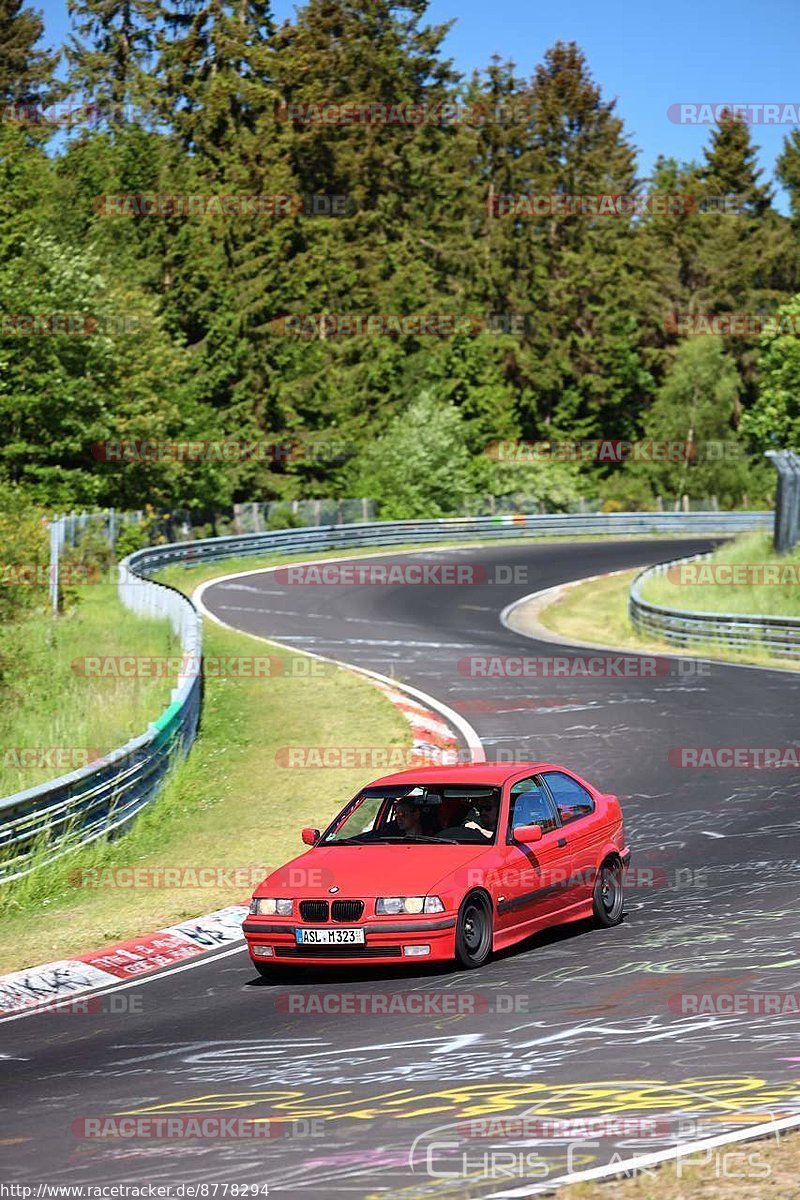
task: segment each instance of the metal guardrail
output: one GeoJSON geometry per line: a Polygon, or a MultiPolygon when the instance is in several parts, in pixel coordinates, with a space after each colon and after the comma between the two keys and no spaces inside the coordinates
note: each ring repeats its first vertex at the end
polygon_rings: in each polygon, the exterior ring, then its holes
{"type": "Polygon", "coordinates": [[[122,830],[158,792],[173,761],[187,753],[198,726],[201,702],[201,620],[193,605],[181,592],[147,578],[156,571],[173,564],[194,565],[274,552],[288,556],[337,549],[544,536],[606,536],[731,534],[770,527],[774,516],[769,512],[707,513],[662,513],[517,515],[369,523],[283,530],[148,547],[129,555],[119,566],[119,596],[125,606],[142,615],[169,617],[182,644],[184,666],[172,696],[172,703],[146,733],[100,760],[70,774],[0,800],[0,885],[99,837],[122,830]]]}
{"type": "Polygon", "coordinates": [[[182,652],[181,668],[169,705],[147,731],[101,759],[71,773],[0,800],[0,883],[8,882],[102,836],[123,830],[159,791],[172,764],[187,754],[196,734],[201,706],[201,619],[190,600],[175,589],[135,576],[128,558],[120,564],[118,586],[121,602],[131,610],[145,616],[168,618],[180,640],[182,652]]]}
{"type": "Polygon", "coordinates": [[[664,574],[671,568],[687,563],[709,560],[710,554],[698,555],[670,560],[645,569],[638,574],[631,585],[629,596],[629,615],[634,628],[641,634],[665,640],[679,647],[694,647],[718,643],[737,649],[761,649],[778,658],[800,659],[800,618],[777,617],[755,614],[729,614],[676,609],[655,604],[642,596],[643,585],[650,579],[664,574]]]}
{"type": "Polygon", "coordinates": [[[274,552],[288,555],[347,548],[392,546],[465,540],[549,536],[630,536],[660,534],[684,535],[726,534],[771,529],[773,512],[746,512],[718,513],[710,511],[690,513],[653,513],[510,515],[487,517],[394,521],[286,530],[202,540],[146,548],[130,556],[131,568],[145,577],[168,565],[179,564],[189,567],[234,557],[246,557],[274,552]]]}

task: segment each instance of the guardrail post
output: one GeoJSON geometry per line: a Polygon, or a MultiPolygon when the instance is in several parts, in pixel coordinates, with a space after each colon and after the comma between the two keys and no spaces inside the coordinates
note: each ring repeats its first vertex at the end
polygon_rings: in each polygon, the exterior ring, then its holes
{"type": "Polygon", "coordinates": [[[767,451],[765,456],[770,459],[777,472],[777,486],[773,544],[776,553],[784,553],[792,549],[797,543],[800,532],[800,457],[790,451],[767,451]]]}
{"type": "Polygon", "coordinates": [[[788,525],[790,544],[789,548],[793,548],[797,543],[800,536],[800,457],[789,450],[788,455],[792,484],[792,491],[788,525]]]}
{"type": "Polygon", "coordinates": [[[59,544],[60,532],[59,525],[61,518],[57,518],[51,522],[49,527],[50,543],[49,583],[50,603],[53,617],[57,616],[58,610],[59,566],[59,560],[60,548],[59,544]]]}

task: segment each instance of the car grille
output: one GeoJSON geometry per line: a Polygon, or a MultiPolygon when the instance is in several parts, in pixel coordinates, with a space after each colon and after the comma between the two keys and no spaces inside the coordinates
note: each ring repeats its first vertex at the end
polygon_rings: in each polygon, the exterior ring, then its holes
{"type": "Polygon", "coordinates": [[[275,957],[290,958],[300,956],[304,958],[360,958],[383,957],[401,957],[401,949],[400,945],[382,946],[353,945],[328,945],[285,947],[275,946],[275,957]]]}
{"type": "Polygon", "coordinates": [[[363,914],[364,908],[364,902],[360,900],[333,900],[331,907],[331,915],[334,922],[354,922],[359,920],[363,914]]]}
{"type": "Polygon", "coordinates": [[[300,902],[299,907],[300,914],[303,921],[311,923],[324,923],[328,921],[329,915],[329,909],[328,902],[324,900],[305,900],[300,902]]]}
{"type": "Polygon", "coordinates": [[[327,923],[330,919],[339,923],[357,922],[362,917],[364,910],[364,902],[360,900],[334,900],[331,905],[325,900],[301,900],[299,905],[300,916],[304,922],[318,924],[327,923]]]}

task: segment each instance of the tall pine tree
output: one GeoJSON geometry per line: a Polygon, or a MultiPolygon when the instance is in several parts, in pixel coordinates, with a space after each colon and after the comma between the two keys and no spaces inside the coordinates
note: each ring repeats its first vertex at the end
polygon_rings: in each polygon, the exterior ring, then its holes
{"type": "Polygon", "coordinates": [[[29,7],[23,7],[24,0],[0,0],[0,102],[25,104],[40,103],[48,99],[59,54],[36,48],[44,29],[40,13],[29,7]]]}
{"type": "Polygon", "coordinates": [[[154,43],[154,24],[157,12],[156,0],[68,0],[68,10],[74,30],[67,47],[71,87],[85,99],[97,106],[98,123],[118,124],[133,116],[124,107],[142,103],[146,73],[150,66],[154,43]]]}

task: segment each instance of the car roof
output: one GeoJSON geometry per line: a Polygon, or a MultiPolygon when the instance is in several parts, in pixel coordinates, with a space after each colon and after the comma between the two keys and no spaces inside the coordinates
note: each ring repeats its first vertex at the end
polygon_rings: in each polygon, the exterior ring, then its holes
{"type": "Polygon", "coordinates": [[[442,766],[420,767],[388,775],[375,780],[369,786],[380,786],[399,783],[446,784],[453,786],[470,785],[500,786],[511,777],[528,774],[533,774],[543,770],[561,770],[556,764],[539,761],[530,762],[461,764],[442,766]]]}

